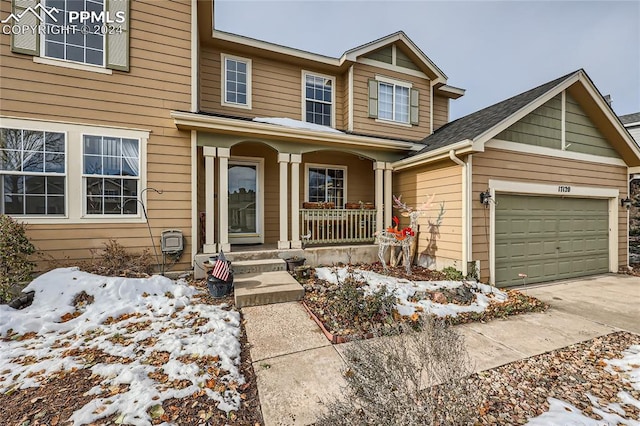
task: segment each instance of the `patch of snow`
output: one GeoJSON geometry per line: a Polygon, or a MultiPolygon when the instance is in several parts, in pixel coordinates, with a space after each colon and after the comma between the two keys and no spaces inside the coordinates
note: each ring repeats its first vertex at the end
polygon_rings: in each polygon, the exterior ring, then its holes
{"type": "Polygon", "coordinates": [[[291,128],[325,132],[334,133],[344,134],[344,132],[338,130],[331,127],[312,123],[305,122],[288,118],[264,117],[257,117],[252,120],[254,121],[264,123],[273,124],[291,128]]]}
{"type": "Polygon", "coordinates": [[[455,290],[463,285],[463,281],[412,281],[384,275],[371,271],[356,269],[349,271],[346,267],[338,268],[320,267],[315,270],[318,278],[333,284],[338,284],[345,281],[350,273],[355,280],[368,283],[364,289],[366,294],[370,294],[385,286],[388,293],[393,293],[398,299],[396,307],[400,315],[410,316],[418,310],[441,317],[448,316],[455,316],[463,312],[483,312],[492,300],[503,302],[507,300],[508,296],[505,292],[489,285],[473,282],[468,283],[475,294],[475,300],[469,305],[459,305],[454,303],[444,304],[436,303],[429,299],[422,299],[415,301],[410,301],[416,294],[434,291],[455,290]]]}
{"type": "MultiPolygon", "coordinates": [[[[596,426],[624,424],[630,426],[640,426],[640,421],[627,418],[622,405],[629,405],[640,409],[640,401],[627,391],[620,391],[617,396],[621,403],[609,403],[603,406],[596,397],[590,394],[586,395],[590,402],[594,413],[600,416],[603,420],[594,420],[584,415],[580,409],[564,401],[549,397],[549,410],[541,415],[529,420],[527,425],[534,426],[541,425],[596,426]]],[[[607,365],[606,369],[611,373],[622,375],[622,379],[627,382],[636,390],[640,390],[640,345],[632,345],[623,352],[623,358],[617,359],[604,360],[607,365]]]]}
{"type": "Polygon", "coordinates": [[[90,424],[101,418],[118,413],[125,424],[150,425],[151,421],[146,413],[150,407],[170,398],[182,398],[203,390],[224,411],[238,410],[241,398],[235,387],[245,382],[240,372],[240,317],[238,312],[225,310],[220,306],[192,304],[190,299],[198,290],[181,281],[176,282],[161,276],[140,279],[100,276],[82,272],[75,268],[62,268],[43,274],[28,285],[24,291],[36,291],[33,304],[20,311],[0,304],[0,336],[11,330],[15,334],[35,333],[35,337],[0,342],[0,392],[39,386],[42,379],[53,373],[65,370],[88,368],[84,359],[69,354],[74,350],[99,350],[118,358],[110,364],[99,363],[90,367],[93,374],[101,376],[103,388],[121,384],[129,386],[124,392],[113,395],[97,386],[86,393],[97,398],[76,410],[71,419],[75,424],[90,424]],[[219,358],[215,365],[221,372],[215,377],[209,372],[202,372],[196,364],[184,361],[190,358],[196,359],[204,355],[219,358]],[[65,322],[62,317],[66,314],[68,319],[76,310],[72,300],[82,290],[95,300],[81,308],[78,315],[65,322]],[[226,390],[215,391],[204,386],[207,381],[214,378],[226,390]],[[168,352],[167,363],[151,363],[157,352],[168,352]],[[167,383],[161,383],[151,378],[150,373],[167,375],[167,383]],[[180,390],[171,386],[173,380],[184,381],[180,390]],[[34,357],[27,363],[23,362],[26,356],[34,357]]]}

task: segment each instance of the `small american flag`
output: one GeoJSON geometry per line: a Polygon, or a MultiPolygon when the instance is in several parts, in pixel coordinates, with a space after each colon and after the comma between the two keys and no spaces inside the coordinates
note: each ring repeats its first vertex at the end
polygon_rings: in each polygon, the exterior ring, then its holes
{"type": "Polygon", "coordinates": [[[215,263],[211,275],[223,281],[227,281],[229,277],[230,273],[230,268],[229,264],[226,260],[222,249],[219,254],[218,258],[215,263]]]}

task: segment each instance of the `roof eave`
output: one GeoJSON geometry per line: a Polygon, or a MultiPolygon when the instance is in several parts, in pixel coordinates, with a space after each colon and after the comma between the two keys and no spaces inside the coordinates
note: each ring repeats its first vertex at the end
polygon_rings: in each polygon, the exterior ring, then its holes
{"type": "Polygon", "coordinates": [[[402,159],[392,163],[393,170],[400,170],[419,166],[425,164],[431,163],[442,159],[449,158],[449,152],[453,150],[455,154],[459,155],[474,152],[482,151],[484,148],[477,145],[472,141],[467,139],[443,147],[402,159]]]}
{"type": "Polygon", "coordinates": [[[274,139],[313,143],[322,143],[342,146],[347,145],[355,147],[365,147],[382,150],[402,152],[416,151],[424,146],[410,142],[333,132],[326,132],[282,126],[266,123],[215,116],[211,116],[180,111],[172,111],[171,116],[178,129],[204,131],[215,131],[227,134],[238,134],[249,135],[257,138],[274,139]]]}

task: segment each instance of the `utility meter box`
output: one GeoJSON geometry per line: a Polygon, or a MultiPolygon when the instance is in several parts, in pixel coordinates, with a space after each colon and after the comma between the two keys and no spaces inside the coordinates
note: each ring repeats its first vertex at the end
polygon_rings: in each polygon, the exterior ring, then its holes
{"type": "Polygon", "coordinates": [[[182,252],[184,249],[184,238],[181,230],[164,230],[161,234],[161,249],[163,253],[173,253],[182,252]]]}

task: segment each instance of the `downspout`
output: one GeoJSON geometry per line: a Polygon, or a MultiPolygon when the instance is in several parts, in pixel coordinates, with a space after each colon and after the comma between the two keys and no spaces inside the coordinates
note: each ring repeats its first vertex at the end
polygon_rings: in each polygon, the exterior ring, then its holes
{"type": "Polygon", "coordinates": [[[462,251],[462,272],[465,277],[468,273],[468,259],[467,236],[468,231],[467,226],[467,209],[468,199],[467,164],[455,155],[455,150],[449,150],[449,158],[455,163],[462,167],[462,221],[461,225],[462,251]]]}

